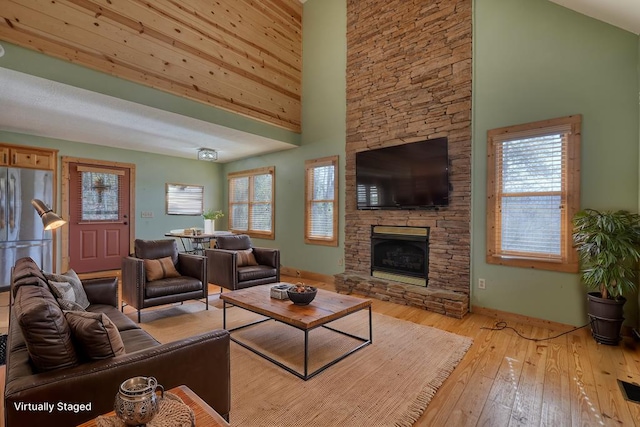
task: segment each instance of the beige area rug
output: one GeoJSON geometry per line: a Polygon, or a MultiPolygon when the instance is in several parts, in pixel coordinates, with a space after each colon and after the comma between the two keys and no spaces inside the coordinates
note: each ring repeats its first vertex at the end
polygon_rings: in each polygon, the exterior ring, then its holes
{"type": "MultiPolygon", "coordinates": [[[[429,327],[373,313],[373,344],[365,347],[306,382],[233,342],[231,346],[232,407],[230,417],[232,426],[369,426],[411,426],[424,411],[439,387],[454,369],[472,343],[471,339],[429,327]]],[[[162,343],[222,327],[222,310],[212,307],[206,312],[202,303],[188,303],[171,308],[143,312],[143,327],[162,343]]],[[[301,331],[273,321],[234,332],[235,337],[251,344],[293,368],[302,370],[304,335],[301,331]]],[[[321,328],[310,332],[310,359],[311,371],[340,353],[356,346],[358,341],[321,328]]],[[[368,312],[363,311],[331,323],[333,327],[363,337],[368,337],[368,312]]],[[[234,306],[228,312],[228,322],[233,326],[249,321],[256,316],[234,306]]]]}

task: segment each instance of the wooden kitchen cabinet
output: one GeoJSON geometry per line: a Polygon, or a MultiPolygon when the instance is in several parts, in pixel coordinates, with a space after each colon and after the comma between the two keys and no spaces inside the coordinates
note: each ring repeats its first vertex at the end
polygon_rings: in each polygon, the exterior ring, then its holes
{"type": "Polygon", "coordinates": [[[0,147],[0,165],[4,166],[25,168],[49,170],[55,170],[56,158],[57,150],[42,149],[29,147],[18,146],[14,146],[2,144],[0,147]]]}
{"type": "Polygon", "coordinates": [[[9,165],[9,148],[7,147],[0,147],[0,166],[5,166],[9,165]]]}

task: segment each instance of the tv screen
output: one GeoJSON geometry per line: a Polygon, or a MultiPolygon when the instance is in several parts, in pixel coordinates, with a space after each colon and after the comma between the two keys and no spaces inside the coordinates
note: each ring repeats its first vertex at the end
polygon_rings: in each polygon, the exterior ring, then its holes
{"type": "Polygon", "coordinates": [[[360,152],[356,153],[356,173],[357,209],[427,209],[448,205],[449,191],[447,138],[435,139],[360,152]]]}

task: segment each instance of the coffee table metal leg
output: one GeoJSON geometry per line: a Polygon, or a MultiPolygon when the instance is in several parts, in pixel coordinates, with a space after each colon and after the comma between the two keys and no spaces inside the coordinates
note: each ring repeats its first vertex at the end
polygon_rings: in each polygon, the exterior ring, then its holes
{"type": "Polygon", "coordinates": [[[373,342],[372,321],[372,310],[371,306],[368,307],[369,313],[369,343],[371,343],[373,342]]]}
{"type": "Polygon", "coordinates": [[[226,308],[227,304],[226,301],[223,301],[223,329],[227,330],[226,329],[226,308]]]}
{"type": "MultiPolygon", "coordinates": [[[[369,305],[369,335],[368,339],[336,329],[326,325],[322,325],[318,326],[355,339],[361,342],[359,345],[328,363],[310,373],[308,372],[309,364],[309,332],[317,328],[301,330],[304,332],[304,371],[302,373],[269,356],[255,348],[231,336],[230,340],[236,343],[280,367],[300,378],[306,381],[310,379],[354,353],[366,346],[372,344],[372,309],[369,305]]],[[[261,320],[230,329],[226,329],[226,301],[224,301],[223,310],[223,328],[228,330],[230,333],[237,330],[242,329],[272,320],[277,321],[276,319],[270,318],[258,313],[266,318],[261,320]]],[[[289,326],[300,329],[290,324],[289,326]]],[[[346,315],[354,314],[353,312],[346,315]]],[[[253,311],[248,309],[244,310],[253,311]]]]}
{"type": "Polygon", "coordinates": [[[306,380],[308,377],[308,346],[309,332],[310,331],[306,330],[304,332],[305,336],[304,349],[304,379],[306,380]]]}

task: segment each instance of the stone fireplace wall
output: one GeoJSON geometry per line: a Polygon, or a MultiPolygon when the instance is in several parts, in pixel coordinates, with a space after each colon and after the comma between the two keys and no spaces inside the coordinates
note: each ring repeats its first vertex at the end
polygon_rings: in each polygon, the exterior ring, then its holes
{"type": "Polygon", "coordinates": [[[469,309],[470,275],[471,97],[472,0],[347,0],[347,100],[345,272],[336,276],[336,286],[339,291],[363,293],[378,298],[415,306],[461,318],[469,309]],[[355,152],[447,136],[449,143],[450,175],[451,189],[449,206],[436,211],[414,210],[393,211],[356,210],[355,173],[355,152]],[[428,288],[424,288],[370,277],[370,239],[371,225],[430,227],[428,288]]]}

